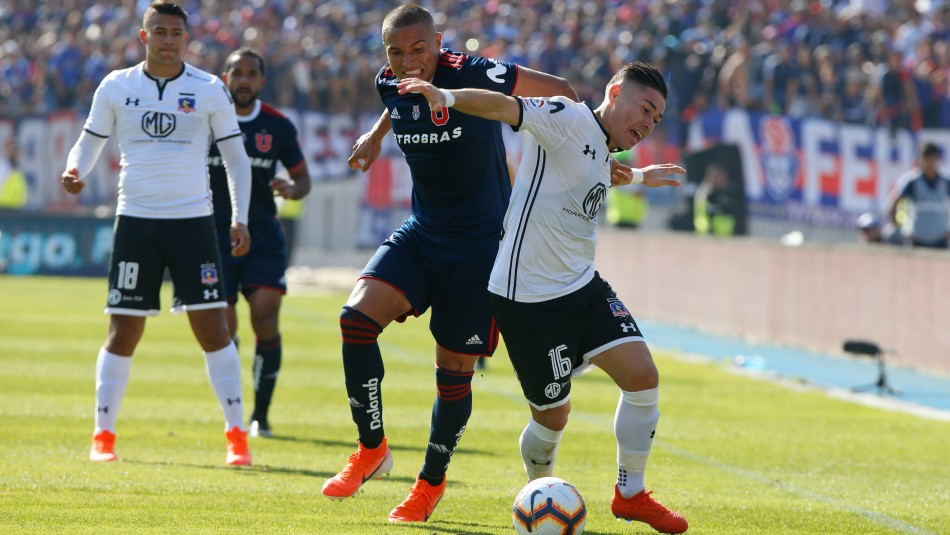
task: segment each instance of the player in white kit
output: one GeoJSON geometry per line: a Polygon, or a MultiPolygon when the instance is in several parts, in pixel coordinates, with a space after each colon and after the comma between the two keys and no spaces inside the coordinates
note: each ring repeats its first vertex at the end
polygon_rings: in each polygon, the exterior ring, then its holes
{"type": "MultiPolygon", "coordinates": [[[[445,91],[419,80],[403,80],[399,91],[423,93],[435,111],[447,106],[472,115],[503,121],[524,132],[522,156],[505,219],[503,238],[488,285],[493,311],[532,414],[519,442],[528,479],[552,475],[557,448],[569,416],[571,377],[594,365],[604,370],[622,390],[614,421],[619,470],[611,510],[619,518],[645,522],[663,533],[682,533],[689,527],[685,518],[655,501],[645,489],[643,477],[658,419],[658,373],[649,350],[633,317],[594,266],[598,215],[611,183],[610,152],[627,150],[651,133],[662,118],[666,106],[667,86],[660,72],[654,66],[636,61],[621,68],[608,83],[603,103],[595,109],[560,97],[523,99],[474,89],[445,91]]],[[[666,175],[686,172],[672,163],[632,170],[630,179],[652,187],[679,184],[666,175]]]]}
{"type": "Polygon", "coordinates": [[[146,61],[132,68],[113,71],[98,85],[84,129],[68,156],[62,182],[67,192],[78,195],[110,135],[115,132],[121,154],[121,167],[106,313],[110,315],[109,333],[98,355],[96,370],[96,417],[90,459],[94,461],[116,461],[114,446],[117,415],[128,381],[132,355],[144,331],[146,316],[160,313],[159,295],[164,269],[168,268],[174,284],[173,311],[186,311],[192,329],[204,352],[208,373],[226,419],[227,464],[251,465],[243,416],[241,373],[238,353],[229,335],[225,315],[226,299],[222,283],[206,160],[211,140],[216,141],[227,167],[232,204],[231,240],[235,257],[246,254],[250,246],[247,222],[251,173],[233,103],[227,89],[218,78],[184,63],[181,57],[187,41],[187,13],[173,2],[155,1],[145,10],[140,38],[146,49],[146,61]]]}

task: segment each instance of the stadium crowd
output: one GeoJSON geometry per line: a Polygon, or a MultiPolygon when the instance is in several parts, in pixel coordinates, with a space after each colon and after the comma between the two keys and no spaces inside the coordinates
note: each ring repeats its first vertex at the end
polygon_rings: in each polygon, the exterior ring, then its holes
{"type": "MultiPolygon", "coordinates": [[[[421,2],[435,12],[445,47],[512,61],[569,79],[582,99],[596,103],[610,73],[632,59],[648,60],[663,68],[673,90],[666,115],[683,125],[703,109],[736,107],[800,117],[819,116],[850,122],[912,128],[950,126],[950,5],[940,1],[886,0],[523,0],[517,3],[498,0],[430,0],[421,2]]],[[[254,46],[268,58],[270,70],[262,98],[279,106],[339,113],[356,113],[381,108],[372,81],[385,56],[381,48],[380,23],[386,11],[401,2],[386,0],[266,0],[232,1],[182,0],[188,12],[191,40],[185,60],[206,71],[220,73],[225,54],[241,45],[254,46]]],[[[0,2],[0,117],[16,118],[72,108],[85,115],[98,82],[111,70],[140,63],[144,49],[137,42],[144,0],[65,0],[61,1],[7,0],[0,2]]]]}

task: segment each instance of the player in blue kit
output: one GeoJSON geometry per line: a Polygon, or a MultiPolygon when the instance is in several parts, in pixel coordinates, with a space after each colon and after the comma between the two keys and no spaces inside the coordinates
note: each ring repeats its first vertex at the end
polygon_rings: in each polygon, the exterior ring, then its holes
{"type": "Polygon", "coordinates": [[[230,202],[224,165],[216,146],[212,146],[208,160],[215,218],[218,226],[218,238],[224,273],[224,283],[227,300],[227,323],[232,338],[236,337],[237,327],[236,303],[239,289],[248,303],[256,344],[253,362],[255,404],[250,419],[249,432],[251,436],[272,436],[268,414],[282,359],[282,347],[278,321],[282,297],[286,290],[285,273],[288,263],[286,240],[281,224],[276,215],[275,192],[283,198],[297,200],[307,195],[311,188],[310,175],[300,147],[296,128],[283,114],[257,99],[264,83],[265,62],[260,54],[249,48],[240,48],[227,57],[222,78],[234,101],[245,149],[251,162],[252,178],[248,228],[253,242],[248,254],[241,257],[231,256],[226,229],[231,217],[230,202]],[[275,176],[278,161],[289,171],[290,181],[275,176]]]}
{"type": "Polygon", "coordinates": [[[373,130],[359,139],[350,160],[351,167],[367,170],[379,152],[379,146],[390,127],[410,167],[413,183],[411,217],[383,243],[364,269],[341,314],[342,348],[346,387],[353,419],[359,431],[359,446],[342,471],[324,484],[322,494],[337,499],[354,495],[366,480],[388,473],[394,463],[384,433],[381,384],[385,370],[376,338],[388,324],[432,310],[430,329],[436,341],[436,397],[424,464],[406,500],[389,514],[390,522],[422,522],[429,518],[445,490],[445,472],[472,411],[471,381],[478,356],[492,355],[499,337],[491,316],[486,285],[497,250],[511,187],[499,123],[452,111],[433,113],[422,95],[399,95],[396,83],[406,77],[422,78],[444,88],[476,87],[508,94],[531,96],[561,95],[577,100],[576,95],[566,80],[501,61],[443,50],[430,13],[419,5],[407,4],[390,11],[382,24],[382,36],[389,63],[380,70],[375,83],[386,108],[373,130]]]}

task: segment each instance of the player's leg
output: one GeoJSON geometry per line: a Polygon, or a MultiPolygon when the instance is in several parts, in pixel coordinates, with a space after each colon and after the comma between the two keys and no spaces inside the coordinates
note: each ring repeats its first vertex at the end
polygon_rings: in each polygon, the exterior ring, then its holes
{"type": "Polygon", "coordinates": [[[391,512],[389,519],[395,522],[420,522],[428,519],[444,493],[447,469],[472,412],[472,381],[478,357],[492,355],[498,343],[498,333],[493,321],[485,287],[494,257],[494,250],[487,253],[456,250],[442,246],[426,247],[428,261],[427,268],[432,275],[432,308],[430,329],[436,341],[436,398],[433,404],[429,438],[423,466],[407,498],[391,512]]]}
{"type": "Polygon", "coordinates": [[[681,533],[689,527],[685,518],[655,501],[644,487],[644,474],[659,420],[658,399],[658,373],[651,354],[633,317],[606,282],[596,276],[591,285],[595,292],[584,315],[587,325],[584,344],[584,358],[605,371],[620,388],[621,394],[615,414],[614,427],[617,445],[618,477],[611,506],[614,514],[619,518],[645,522],[663,533],[681,533]]]}
{"type": "Polygon", "coordinates": [[[272,436],[268,416],[282,361],[282,346],[279,328],[279,314],[283,292],[273,288],[259,288],[246,295],[250,310],[251,322],[256,339],[255,351],[252,368],[255,394],[254,405],[250,419],[252,436],[272,436]]]}
{"type": "MultiPolygon", "coordinates": [[[[253,384],[255,393],[254,404],[250,419],[250,436],[272,436],[268,415],[282,361],[282,343],[279,328],[279,314],[283,296],[286,292],[285,274],[288,264],[285,236],[280,222],[275,219],[270,221],[255,221],[250,225],[252,248],[248,254],[234,261],[240,265],[233,273],[249,306],[251,323],[256,339],[252,364],[253,384]]],[[[229,292],[229,302],[233,302],[230,293],[230,280],[226,276],[225,285],[229,292]]],[[[227,267],[229,260],[222,259],[227,267]]]]}
{"type": "Polygon", "coordinates": [[[343,365],[346,389],[352,417],[359,434],[357,452],[351,455],[342,471],[325,482],[321,492],[332,500],[353,496],[365,481],[387,474],[392,466],[392,457],[385,439],[382,386],[384,366],[377,339],[384,329],[394,320],[401,321],[409,315],[419,315],[428,308],[428,284],[423,260],[417,252],[417,237],[403,228],[398,230],[382,244],[375,255],[368,263],[341,312],[340,319],[343,365]]]}
{"type": "Polygon", "coordinates": [[[247,445],[243,414],[241,372],[238,352],[229,332],[225,311],[227,304],[221,276],[221,265],[213,217],[206,217],[163,221],[163,250],[168,260],[169,269],[174,285],[173,311],[183,311],[187,313],[191,328],[204,353],[207,372],[225,419],[225,432],[228,444],[226,463],[234,465],[251,465],[251,455],[247,445]]]}
{"type": "Polygon", "coordinates": [[[96,416],[90,459],[96,461],[110,461],[118,459],[114,451],[117,418],[129,379],[132,356],[143,334],[146,316],[157,314],[160,307],[159,300],[163,266],[155,254],[150,241],[156,226],[149,220],[119,216],[116,220],[109,278],[109,293],[106,311],[110,316],[109,330],[106,340],[97,357],[96,374],[96,416]]]}
{"type": "Polygon", "coordinates": [[[540,303],[518,303],[496,295],[491,296],[492,309],[505,340],[508,353],[531,411],[531,418],[518,439],[526,476],[530,480],[553,475],[558,448],[570,411],[570,397],[572,370],[582,363],[579,352],[579,336],[581,332],[575,311],[583,294],[576,293],[540,303]]]}

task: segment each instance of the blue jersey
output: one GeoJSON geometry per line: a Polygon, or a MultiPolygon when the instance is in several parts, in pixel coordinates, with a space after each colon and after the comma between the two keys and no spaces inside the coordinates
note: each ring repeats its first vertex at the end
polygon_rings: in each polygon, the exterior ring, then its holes
{"type": "MultiPolygon", "coordinates": [[[[292,122],[276,109],[257,100],[254,111],[248,116],[238,116],[238,121],[242,134],[246,151],[251,163],[252,171],[251,197],[248,222],[274,219],[276,215],[276,208],[273,191],[267,184],[276,176],[276,167],[278,160],[289,170],[300,164],[304,158],[298,142],[298,133],[292,122]]],[[[230,225],[231,217],[231,207],[224,163],[216,145],[211,145],[208,162],[215,220],[218,225],[230,225]]]]}
{"type": "MultiPolygon", "coordinates": [[[[439,243],[472,246],[475,239],[491,247],[497,247],[511,189],[500,123],[468,115],[451,108],[437,114],[429,109],[426,99],[420,94],[399,95],[396,85],[398,81],[388,64],[379,71],[376,80],[377,89],[390,114],[393,132],[410,168],[413,184],[411,216],[406,224],[439,243]]],[[[516,64],[458,53],[442,49],[432,84],[443,89],[478,88],[511,94],[515,87],[518,69],[516,64]]]]}

